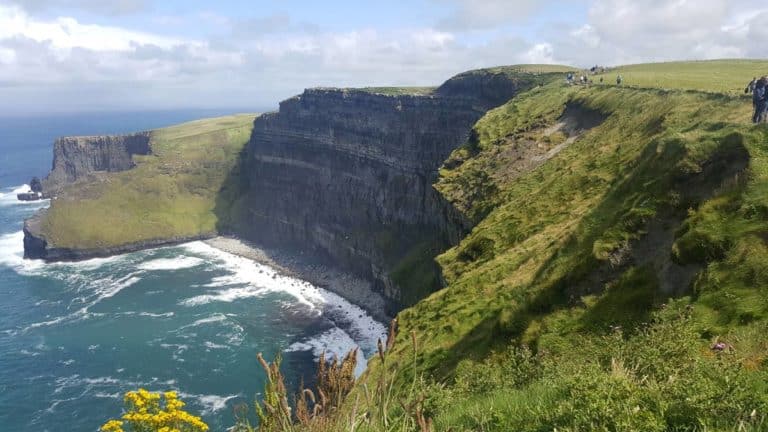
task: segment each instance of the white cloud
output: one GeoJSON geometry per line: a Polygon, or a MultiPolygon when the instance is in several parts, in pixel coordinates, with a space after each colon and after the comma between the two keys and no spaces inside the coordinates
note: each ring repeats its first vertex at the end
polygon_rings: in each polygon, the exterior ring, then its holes
{"type": "Polygon", "coordinates": [[[93,13],[107,15],[120,15],[133,14],[145,11],[149,9],[151,5],[151,0],[4,0],[9,4],[14,4],[22,8],[31,13],[42,12],[52,9],[60,8],[77,9],[93,13]]]}
{"type": "Polygon", "coordinates": [[[530,48],[524,55],[524,61],[521,63],[536,64],[550,64],[555,63],[553,48],[551,44],[547,43],[539,43],[530,48]]]}
{"type": "MultiPolygon", "coordinates": [[[[471,45],[460,41],[455,33],[427,28],[398,29],[383,31],[371,28],[334,32],[292,24],[292,31],[282,32],[279,18],[272,30],[243,37],[227,31],[210,40],[175,38],[110,26],[88,24],[70,17],[38,18],[18,8],[0,7],[0,110],[72,107],[73,102],[92,107],[155,108],[182,106],[210,106],[263,107],[312,86],[417,85],[437,85],[455,73],[477,67],[524,62],[552,61],[552,49],[547,43],[532,45],[519,38],[506,38],[471,45]]],[[[233,26],[237,23],[229,19],[225,24],[233,26]]]]}
{"type": "Polygon", "coordinates": [[[553,33],[554,53],[557,57],[578,65],[601,64],[618,64],[685,59],[708,59],[728,57],[765,57],[764,47],[768,42],[768,31],[761,34],[766,20],[760,18],[766,7],[757,2],[741,2],[737,4],[729,0],[594,0],[589,12],[588,22],[579,27],[571,28],[567,35],[553,33]]]}
{"type": "Polygon", "coordinates": [[[529,17],[532,13],[545,7],[552,2],[543,0],[436,0],[434,1],[448,4],[454,8],[454,12],[439,22],[437,27],[448,30],[486,30],[504,24],[508,24],[512,22],[520,22],[529,17]]]}
{"type": "Polygon", "coordinates": [[[40,20],[32,17],[19,8],[0,6],[0,40],[16,37],[23,37],[39,42],[50,41],[53,48],[62,49],[83,48],[98,51],[121,50],[130,50],[133,43],[150,44],[167,47],[180,43],[182,41],[165,37],[113,27],[83,24],[70,17],[61,17],[50,20],[40,20]]]}

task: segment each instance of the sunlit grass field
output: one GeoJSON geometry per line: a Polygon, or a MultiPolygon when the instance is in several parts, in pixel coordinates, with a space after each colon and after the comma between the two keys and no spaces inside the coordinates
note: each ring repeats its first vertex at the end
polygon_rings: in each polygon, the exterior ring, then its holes
{"type": "MultiPolygon", "coordinates": [[[[768,146],[768,129],[750,124],[751,102],[742,92],[750,78],[768,69],[768,61],[719,61],[630,66],[619,69],[627,85],[566,86],[562,79],[523,94],[489,113],[475,125],[474,139],[455,153],[441,172],[436,188],[477,225],[461,243],[437,258],[447,287],[399,314],[403,344],[411,331],[422,341],[415,366],[402,373],[404,383],[415,368],[437,384],[424,390],[430,397],[438,430],[536,431],[541,430],[762,430],[768,410],[766,366],[768,343],[762,335],[768,328],[768,272],[757,262],[768,262],[768,146]],[[531,144],[552,147],[544,132],[559,121],[567,105],[604,114],[605,120],[544,164],[515,178],[498,174],[513,170],[515,148],[531,144]],[[674,262],[696,273],[688,286],[680,286],[662,270],[674,262]],[[735,355],[717,357],[709,348],[718,339],[735,345],[735,355]],[[740,158],[745,158],[746,169],[735,174],[740,158]],[[532,350],[534,356],[519,353],[516,346],[532,350]]],[[[396,350],[395,356],[407,363],[412,353],[396,350]]]]}
{"type": "Polygon", "coordinates": [[[632,65],[618,67],[607,72],[593,77],[594,82],[598,82],[599,78],[603,76],[605,84],[615,84],[617,75],[622,74],[624,81],[624,85],[648,88],[697,90],[735,95],[744,93],[744,89],[752,78],[768,75],[768,60],[715,60],[709,61],[675,62],[632,65]]]}
{"type": "Polygon", "coordinates": [[[221,189],[237,167],[240,154],[250,137],[255,114],[243,114],[195,121],[153,131],[151,137],[152,154],[148,156],[135,156],[136,167],[130,171],[97,176],[97,181],[86,181],[69,187],[60,197],[53,201],[42,226],[47,239],[57,247],[94,248],[158,239],[185,238],[215,233],[221,217],[220,196],[221,189]]]}

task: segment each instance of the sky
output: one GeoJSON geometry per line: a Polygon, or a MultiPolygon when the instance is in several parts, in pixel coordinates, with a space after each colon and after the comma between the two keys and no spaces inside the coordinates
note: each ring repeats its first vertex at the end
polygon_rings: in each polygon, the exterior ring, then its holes
{"type": "Polygon", "coordinates": [[[402,86],[438,85],[455,74],[475,68],[524,63],[553,63],[577,66],[614,65],[656,61],[768,57],[768,6],[757,0],[707,0],[391,0],[387,1],[283,0],[213,1],[189,0],[0,0],[0,114],[199,108],[227,108],[252,111],[276,108],[278,102],[309,87],[402,86]]]}

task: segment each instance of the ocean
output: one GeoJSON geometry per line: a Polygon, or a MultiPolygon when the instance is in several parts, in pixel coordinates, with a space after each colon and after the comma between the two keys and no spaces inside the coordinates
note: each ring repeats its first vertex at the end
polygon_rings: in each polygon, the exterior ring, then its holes
{"type": "MultiPolygon", "coordinates": [[[[22,221],[47,203],[20,203],[14,196],[32,176],[44,176],[50,168],[53,141],[57,136],[123,133],[160,127],[198,118],[227,114],[221,111],[178,111],[170,112],[119,113],[0,118],[0,431],[96,431],[104,421],[121,416],[123,392],[140,388],[156,391],[177,390],[191,412],[201,415],[214,431],[225,430],[234,423],[233,407],[245,403],[252,407],[263,387],[264,375],[255,358],[260,351],[268,360],[281,353],[289,387],[296,388],[301,380],[312,383],[316,358],[324,351],[341,355],[357,345],[367,357],[374,353],[377,339],[384,336],[385,327],[357,307],[334,294],[297,279],[283,276],[269,267],[218,250],[200,242],[75,263],[46,263],[23,259],[22,221]]],[[[364,359],[357,367],[360,374],[366,365],[364,359]]]]}

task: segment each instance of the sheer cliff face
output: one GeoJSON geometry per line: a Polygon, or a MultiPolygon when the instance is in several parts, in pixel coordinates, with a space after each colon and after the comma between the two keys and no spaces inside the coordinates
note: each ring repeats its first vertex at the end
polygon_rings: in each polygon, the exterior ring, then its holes
{"type": "Polygon", "coordinates": [[[131,169],[134,165],[132,155],[145,155],[151,152],[149,131],[135,134],[115,136],[64,137],[56,140],[54,144],[54,154],[52,170],[43,182],[44,190],[48,195],[54,193],[67,184],[75,182],[95,172],[116,172],[131,169]]]}
{"type": "Polygon", "coordinates": [[[491,107],[514,96],[519,87],[515,82],[501,80],[502,86],[487,85],[484,90],[493,96],[489,98],[482,92],[470,93],[471,83],[463,82],[453,94],[450,88],[441,88],[433,96],[387,96],[359,90],[313,89],[281,103],[279,112],[257,118],[248,148],[245,169],[249,184],[244,204],[244,227],[241,233],[258,241],[283,245],[290,243],[375,281],[395,309],[422,297],[439,286],[438,270],[431,259],[464,229],[450,222],[449,211],[432,187],[437,171],[450,152],[465,142],[474,123],[491,107]]]}

